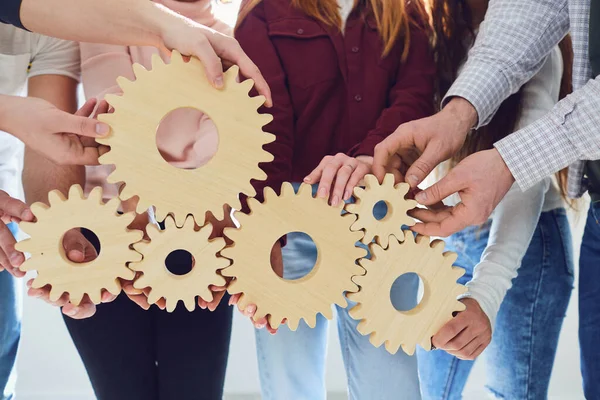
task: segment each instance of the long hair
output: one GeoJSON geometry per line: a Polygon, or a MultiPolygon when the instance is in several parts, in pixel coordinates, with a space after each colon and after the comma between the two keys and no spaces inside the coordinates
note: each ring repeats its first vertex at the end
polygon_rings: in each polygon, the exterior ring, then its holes
{"type": "MultiPolygon", "coordinates": [[[[465,0],[429,0],[431,19],[434,31],[436,62],[438,70],[437,94],[438,100],[443,97],[457,77],[459,68],[466,59],[469,50],[475,39],[475,34],[470,10],[465,0]]],[[[523,88],[506,99],[501,105],[489,124],[481,128],[468,136],[462,148],[450,161],[451,168],[467,156],[478,151],[492,149],[494,143],[504,138],[515,131],[521,112],[523,104],[523,88]]],[[[567,35],[559,44],[564,64],[560,88],[559,99],[563,98],[572,92],[572,74],[573,52],[571,38],[567,35]]],[[[566,192],[567,168],[555,174],[562,197],[566,199],[566,192]]]]}
{"type": "MultiPolygon", "coordinates": [[[[428,19],[425,7],[421,0],[408,1],[404,0],[355,0],[354,8],[368,5],[375,20],[384,45],[382,57],[386,56],[393,48],[398,38],[403,40],[402,60],[404,61],[408,55],[410,40],[410,26],[414,23],[420,26],[428,19]]],[[[328,26],[342,28],[342,23],[337,0],[290,0],[290,4],[307,15],[328,26]]],[[[243,0],[237,22],[238,26],[248,14],[261,0],[243,0]]]]}

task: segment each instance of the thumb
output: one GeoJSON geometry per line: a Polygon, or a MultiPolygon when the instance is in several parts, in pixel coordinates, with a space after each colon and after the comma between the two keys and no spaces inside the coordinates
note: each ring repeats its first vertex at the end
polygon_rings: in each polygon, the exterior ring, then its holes
{"type": "Polygon", "coordinates": [[[406,172],[406,181],[413,188],[422,182],[439,164],[445,160],[439,151],[433,149],[431,145],[429,145],[418,159],[413,162],[406,172]]]}
{"type": "Polygon", "coordinates": [[[53,132],[63,132],[76,134],[82,136],[97,137],[106,135],[109,131],[109,126],[92,118],[88,118],[93,112],[96,103],[96,99],[89,99],[74,115],[57,109],[53,120],[52,129],[53,132]]]}
{"type": "Polygon", "coordinates": [[[63,247],[68,259],[73,262],[80,263],[88,262],[93,260],[97,257],[97,253],[94,247],[82,234],[79,229],[75,228],[68,231],[63,238],[63,247]]]}
{"type": "Polygon", "coordinates": [[[441,201],[449,196],[462,190],[462,182],[457,177],[457,175],[451,173],[433,185],[415,195],[415,200],[419,203],[426,206],[433,205],[441,201]]]}

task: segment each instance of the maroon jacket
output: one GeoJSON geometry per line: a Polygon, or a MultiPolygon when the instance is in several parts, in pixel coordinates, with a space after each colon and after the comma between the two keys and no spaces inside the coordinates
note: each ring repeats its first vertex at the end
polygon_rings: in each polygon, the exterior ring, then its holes
{"type": "Polygon", "coordinates": [[[399,40],[388,56],[382,58],[383,42],[380,38],[374,18],[363,10],[355,10],[348,18],[344,34],[313,19],[291,6],[289,0],[262,0],[243,20],[236,31],[236,36],[243,49],[258,66],[271,88],[274,106],[270,109],[264,108],[259,111],[272,114],[274,119],[264,130],[276,134],[276,141],[266,147],[275,157],[273,162],[263,166],[268,176],[267,182],[256,185],[260,195],[263,186],[271,186],[278,192],[282,181],[299,182],[318,165],[324,156],[343,152],[352,156],[373,155],[374,147],[403,123],[431,115],[433,111],[435,65],[426,32],[416,26],[411,29],[410,51],[406,62],[401,62],[403,40],[399,40]]]}

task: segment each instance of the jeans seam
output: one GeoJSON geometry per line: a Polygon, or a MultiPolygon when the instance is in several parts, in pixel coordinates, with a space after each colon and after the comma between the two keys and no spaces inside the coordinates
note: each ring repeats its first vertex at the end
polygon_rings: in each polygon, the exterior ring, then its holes
{"type": "MultiPolygon", "coordinates": [[[[349,338],[347,326],[346,327],[347,322],[345,318],[341,319],[339,315],[340,312],[347,312],[346,309],[340,310],[340,307],[337,307],[338,318],[343,321],[344,328],[342,334],[344,338],[343,350],[345,354],[346,358],[347,366],[346,365],[347,370],[348,390],[349,399],[353,399],[352,386],[350,383],[351,378],[353,374],[353,365],[351,361],[349,346],[349,338]]],[[[347,303],[347,308],[349,305],[347,303]]]]}
{"type": "Polygon", "coordinates": [[[255,329],[255,336],[258,342],[257,351],[258,355],[261,359],[264,368],[261,374],[264,374],[265,379],[266,383],[261,381],[261,391],[264,391],[265,397],[267,399],[271,398],[271,391],[269,386],[269,382],[271,382],[271,376],[270,378],[269,368],[264,367],[266,360],[264,353],[264,343],[261,337],[260,332],[255,329]]]}
{"type": "Polygon", "coordinates": [[[456,375],[456,371],[458,366],[458,360],[456,357],[452,357],[452,361],[445,386],[442,400],[447,400],[449,399],[449,395],[451,392],[452,385],[454,381],[454,376],[456,375]]]}

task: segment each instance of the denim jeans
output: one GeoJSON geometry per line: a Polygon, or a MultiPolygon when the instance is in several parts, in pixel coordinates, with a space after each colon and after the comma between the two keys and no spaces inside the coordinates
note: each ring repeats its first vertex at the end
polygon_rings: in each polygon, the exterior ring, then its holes
{"type": "MultiPolygon", "coordinates": [[[[493,340],[485,352],[487,388],[491,394],[504,399],[533,400],[546,399],[559,336],[573,286],[573,266],[570,228],[564,209],[557,209],[542,213],[530,244],[518,273],[500,308],[493,332],[493,340]]],[[[423,399],[461,399],[463,390],[474,362],[459,359],[440,350],[429,352],[418,349],[419,372],[423,399]]],[[[447,249],[456,251],[459,255],[456,265],[466,269],[466,273],[459,281],[464,284],[472,278],[473,270],[488,243],[490,222],[481,227],[470,227],[449,237],[447,249]]]]}
{"type": "MultiPolygon", "coordinates": [[[[14,399],[14,392],[16,381],[16,371],[15,364],[20,335],[21,325],[21,313],[22,309],[21,296],[21,281],[16,279],[6,271],[0,272],[0,400],[9,400],[14,399]]],[[[15,237],[17,236],[18,228],[15,223],[9,223],[8,227],[15,237]]]]}
{"type": "MultiPolygon", "coordinates": [[[[315,328],[310,328],[303,320],[295,332],[290,331],[286,326],[282,326],[276,335],[270,335],[265,329],[256,331],[256,339],[260,380],[263,400],[321,400],[326,398],[325,372],[328,332],[328,320],[319,314],[315,328]]],[[[409,357],[400,350],[394,355],[389,354],[383,347],[375,348],[369,341],[368,336],[363,336],[356,330],[357,322],[348,315],[348,309],[354,305],[350,303],[347,309],[336,306],[339,337],[348,381],[349,398],[361,400],[385,400],[399,398],[416,400],[420,398],[417,372],[416,357],[409,357]]],[[[283,249],[284,279],[296,279],[309,272],[316,258],[316,246],[307,236],[300,233],[287,234],[287,244],[283,249]]],[[[418,277],[396,282],[392,288],[391,294],[392,303],[405,309],[409,309],[415,306],[418,287],[418,277]]],[[[385,215],[385,209],[374,210],[376,215],[385,215]]]]}
{"type": "Polygon", "coordinates": [[[600,333],[600,203],[591,203],[589,211],[581,247],[580,259],[579,290],[579,334],[581,358],[581,369],[583,378],[584,392],[587,399],[600,399],[600,349],[599,345],[600,333]]]}

